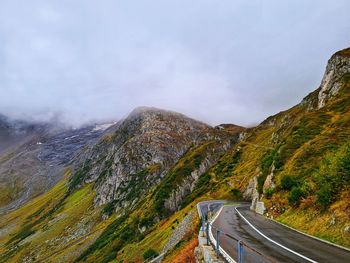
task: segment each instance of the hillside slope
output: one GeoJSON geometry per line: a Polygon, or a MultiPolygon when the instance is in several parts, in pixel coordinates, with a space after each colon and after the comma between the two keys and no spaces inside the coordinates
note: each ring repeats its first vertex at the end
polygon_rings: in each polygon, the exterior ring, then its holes
{"type": "MultiPolygon", "coordinates": [[[[243,128],[231,126],[227,130],[221,127],[214,128],[180,114],[153,108],[137,108],[125,119],[110,128],[110,132],[90,148],[81,153],[67,170],[65,179],[49,192],[19,209],[2,217],[0,223],[2,234],[0,238],[2,244],[0,261],[37,260],[50,259],[70,261],[77,257],[77,253],[85,252],[80,256],[80,260],[107,262],[125,245],[142,240],[150,233],[166,222],[172,214],[189,204],[188,198],[195,189],[203,175],[238,139],[239,133],[243,128]],[[74,252],[67,247],[75,247],[74,252]]],[[[166,242],[166,235],[163,240],[159,244],[166,242]]]]}
{"type": "Polygon", "coordinates": [[[21,121],[10,120],[0,116],[0,214],[18,207],[36,196],[45,192],[57,183],[62,177],[64,172],[64,168],[74,163],[78,164],[78,161],[83,150],[92,146],[98,138],[106,132],[102,129],[96,129],[95,125],[88,126],[77,129],[70,129],[64,128],[48,123],[32,123],[21,121]]]}
{"type": "Polygon", "coordinates": [[[215,186],[220,191],[212,191],[212,195],[234,191],[245,198],[253,200],[253,206],[256,201],[264,201],[267,208],[267,215],[306,232],[349,247],[350,243],[349,223],[350,219],[350,85],[350,48],[335,53],[328,62],[327,68],[320,87],[303,99],[301,103],[290,109],[270,117],[256,127],[251,129],[244,134],[244,139],[222,158],[212,169],[214,177],[222,176],[221,170],[227,168],[231,160],[239,151],[240,155],[239,161],[228,177],[215,186]]]}
{"type": "MultiPolygon", "coordinates": [[[[52,262],[143,262],[144,253],[160,253],[170,239],[173,232],[183,219],[194,211],[196,202],[207,199],[253,200],[253,206],[259,201],[264,203],[267,209],[266,215],[306,232],[339,244],[350,247],[350,140],[350,48],[335,53],[329,61],[320,87],[309,95],[298,105],[268,118],[255,128],[246,129],[231,125],[212,127],[177,113],[151,108],[138,108],[125,119],[111,127],[101,139],[77,155],[72,163],[67,164],[64,179],[49,191],[0,218],[0,262],[36,262],[45,260],[52,262]]],[[[195,245],[195,236],[198,219],[194,219],[191,231],[173,250],[168,251],[165,262],[185,258],[195,245]]]]}

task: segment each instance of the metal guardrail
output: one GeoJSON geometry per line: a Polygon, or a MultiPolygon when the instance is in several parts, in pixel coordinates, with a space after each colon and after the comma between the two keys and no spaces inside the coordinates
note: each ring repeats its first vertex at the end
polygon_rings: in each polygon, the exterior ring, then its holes
{"type": "Polygon", "coordinates": [[[165,253],[162,253],[162,254],[155,256],[144,261],[144,263],[156,263],[161,262],[161,261],[165,255],[165,253]]]}
{"type": "MultiPolygon", "coordinates": [[[[216,240],[214,237],[212,233],[212,229],[213,227],[211,222],[208,222],[207,225],[207,236],[208,236],[210,241],[213,245],[215,248],[218,257],[220,254],[230,263],[236,263],[236,262],[220,245],[220,233],[224,233],[217,229],[216,232],[216,240]]],[[[212,220],[213,223],[219,215],[223,207],[222,206],[218,212],[217,212],[215,216],[212,220]]]]}
{"type": "Polygon", "coordinates": [[[243,263],[243,259],[246,252],[244,251],[248,250],[262,258],[268,262],[275,263],[276,263],[276,261],[257,250],[253,248],[243,241],[241,240],[237,237],[235,237],[230,234],[226,233],[218,228],[215,227],[208,223],[209,227],[209,233],[210,241],[216,249],[216,252],[218,256],[220,255],[224,257],[229,263],[243,263]],[[226,236],[232,240],[237,242],[237,261],[234,260],[220,245],[220,237],[223,237],[221,236],[226,236]],[[212,232],[213,228],[216,232],[216,237],[215,239],[212,233],[212,232]]]}
{"type": "Polygon", "coordinates": [[[213,226],[213,224],[219,215],[224,206],[222,206],[211,220],[206,221],[203,215],[201,210],[200,205],[207,202],[202,202],[197,204],[198,213],[202,221],[202,231],[206,231],[207,241],[207,245],[211,244],[215,248],[217,256],[222,256],[227,262],[232,263],[243,263],[244,256],[246,250],[250,250],[253,253],[257,255],[261,258],[268,262],[275,263],[276,261],[257,250],[253,248],[243,241],[229,233],[226,233],[219,228],[213,226]],[[237,243],[237,261],[230,256],[220,245],[220,239],[223,235],[231,239],[237,243]],[[216,234],[215,238],[213,234],[213,229],[216,234]]]}

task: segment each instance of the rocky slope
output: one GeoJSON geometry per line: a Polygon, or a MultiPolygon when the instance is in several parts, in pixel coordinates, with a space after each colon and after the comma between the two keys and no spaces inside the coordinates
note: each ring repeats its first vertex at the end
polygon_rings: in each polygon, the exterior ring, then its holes
{"type": "Polygon", "coordinates": [[[41,132],[44,128],[44,126],[39,124],[32,124],[22,121],[16,121],[10,120],[5,116],[0,114],[0,154],[11,148],[13,148],[29,140],[36,134],[41,132]]]}
{"type": "Polygon", "coordinates": [[[146,194],[149,189],[165,181],[171,169],[173,170],[179,160],[199,147],[204,149],[194,157],[195,161],[194,167],[190,167],[185,172],[178,189],[174,188],[169,199],[164,201],[165,208],[173,212],[180,206],[181,200],[191,193],[201,174],[214,164],[218,156],[231,146],[237,138],[237,133],[231,133],[225,130],[219,130],[175,112],[143,107],[135,110],[124,120],[114,127],[115,133],[107,136],[99,143],[85,156],[86,160],[77,174],[71,181],[71,188],[79,187],[86,183],[93,183],[96,191],[95,205],[102,205],[113,202],[113,206],[117,211],[121,208],[130,208],[138,202],[140,198],[146,194]]]}
{"type": "Polygon", "coordinates": [[[62,178],[64,168],[75,162],[83,148],[92,146],[96,140],[104,133],[104,130],[97,129],[93,126],[84,127],[79,129],[69,129],[57,127],[51,124],[37,123],[30,123],[23,121],[10,120],[4,117],[0,117],[0,213],[16,208],[33,197],[46,191],[49,189],[62,178]]]}
{"type": "MultiPolygon", "coordinates": [[[[244,128],[232,125],[225,125],[218,127],[212,127],[178,113],[152,108],[136,108],[129,116],[109,128],[100,139],[79,151],[88,140],[81,144],[71,142],[85,137],[86,133],[80,130],[68,135],[60,133],[48,140],[40,140],[40,150],[31,151],[45,163],[51,163],[52,167],[70,167],[72,174],[59,191],[57,200],[47,200],[48,204],[44,207],[36,207],[37,211],[33,211],[34,216],[29,215],[33,220],[24,224],[25,228],[17,230],[21,233],[33,232],[37,233],[33,247],[28,242],[28,236],[9,239],[4,249],[10,253],[10,247],[17,247],[16,256],[31,250],[31,257],[38,259],[48,256],[48,244],[55,243],[58,236],[46,237],[47,233],[40,233],[41,229],[60,228],[51,221],[66,217],[65,206],[70,203],[72,197],[87,189],[94,189],[87,196],[91,202],[85,203],[86,207],[83,213],[92,214],[80,217],[89,226],[82,235],[92,235],[100,225],[118,215],[119,219],[107,227],[108,231],[96,240],[97,244],[109,240],[108,244],[96,250],[94,244],[80,259],[93,259],[97,255],[98,261],[106,258],[109,253],[116,253],[119,247],[126,242],[139,238],[156,227],[160,221],[167,218],[193,200],[192,194],[201,182],[204,173],[234,144],[238,141],[239,132],[244,128]],[[119,240],[111,236],[122,235],[130,234],[127,239],[119,240]],[[39,241],[45,237],[46,243],[39,241]],[[21,244],[28,246],[22,250],[21,244]],[[132,221],[135,216],[138,221],[132,221]],[[62,143],[66,139],[69,143],[62,143]]],[[[70,220],[59,235],[62,242],[57,249],[76,241],[80,236],[65,230],[75,228],[70,220]]],[[[85,198],[77,200],[83,203],[85,198]]]]}

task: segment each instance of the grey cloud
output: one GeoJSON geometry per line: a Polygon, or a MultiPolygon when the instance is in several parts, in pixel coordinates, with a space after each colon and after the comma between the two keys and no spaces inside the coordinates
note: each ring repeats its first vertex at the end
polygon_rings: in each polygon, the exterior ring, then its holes
{"type": "Polygon", "coordinates": [[[260,122],[267,116],[296,104],[308,93],[318,87],[328,58],[332,53],[349,45],[350,25],[347,12],[350,8],[350,2],[346,0],[330,1],[315,1],[307,0],[289,1],[233,0],[119,1],[106,0],[102,1],[69,0],[51,1],[37,0],[33,1],[5,0],[0,2],[0,112],[15,117],[31,118],[37,120],[48,120],[57,116],[69,124],[78,125],[91,121],[102,121],[121,118],[135,107],[143,105],[160,107],[181,112],[212,124],[227,122],[248,125],[260,122]]]}

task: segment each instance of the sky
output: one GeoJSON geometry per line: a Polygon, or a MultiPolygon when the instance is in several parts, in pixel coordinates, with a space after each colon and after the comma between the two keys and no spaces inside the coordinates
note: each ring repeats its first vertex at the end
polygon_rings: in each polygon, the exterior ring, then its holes
{"type": "Polygon", "coordinates": [[[210,124],[233,123],[245,126],[257,125],[267,117],[298,103],[310,92],[318,88],[328,59],[336,51],[350,46],[350,0],[295,0],[291,1],[271,0],[166,0],[102,0],[98,1],[88,0],[0,0],[0,113],[11,117],[42,121],[58,119],[72,126],[78,126],[91,122],[100,122],[123,119],[133,108],[140,106],[152,106],[180,112],[210,124]]]}

